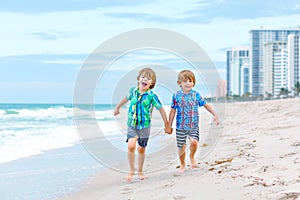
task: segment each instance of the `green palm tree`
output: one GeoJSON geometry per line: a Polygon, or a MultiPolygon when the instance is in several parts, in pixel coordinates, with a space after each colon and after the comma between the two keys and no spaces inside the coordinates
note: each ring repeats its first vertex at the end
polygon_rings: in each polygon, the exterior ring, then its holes
{"type": "Polygon", "coordinates": [[[295,85],[294,90],[295,92],[295,96],[299,96],[300,90],[300,84],[298,80],[297,83],[295,85]]]}
{"type": "Polygon", "coordinates": [[[289,92],[287,88],[282,88],[280,89],[279,98],[281,96],[286,97],[287,97],[287,96],[289,92]]]}
{"type": "Polygon", "coordinates": [[[272,93],[266,92],[265,91],[266,99],[271,99],[273,95],[272,93]]]}

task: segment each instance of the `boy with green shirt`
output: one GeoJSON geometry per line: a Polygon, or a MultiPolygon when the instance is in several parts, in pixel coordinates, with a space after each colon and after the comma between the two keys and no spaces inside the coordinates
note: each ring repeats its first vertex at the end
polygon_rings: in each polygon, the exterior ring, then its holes
{"type": "Polygon", "coordinates": [[[149,137],[150,133],[151,118],[151,114],[154,107],[159,110],[165,125],[165,132],[171,134],[172,129],[169,125],[165,111],[157,96],[151,89],[153,89],[156,83],[156,74],[152,69],[148,68],[143,68],[139,73],[137,78],[138,86],[130,89],[129,94],[121,100],[114,110],[114,115],[118,115],[120,113],[119,110],[125,103],[130,102],[128,113],[128,119],[127,126],[128,124],[127,138],[126,142],[128,142],[128,158],[130,167],[130,171],[126,177],[127,182],[131,182],[135,171],[134,164],[135,160],[135,156],[136,142],[138,142],[138,175],[141,180],[147,178],[143,173],[143,167],[145,156],[145,151],[149,137]]]}

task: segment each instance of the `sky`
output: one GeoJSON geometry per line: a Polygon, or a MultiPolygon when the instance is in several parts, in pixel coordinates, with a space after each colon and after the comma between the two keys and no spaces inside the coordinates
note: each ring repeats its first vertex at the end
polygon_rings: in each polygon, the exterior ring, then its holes
{"type": "MultiPolygon", "coordinates": [[[[203,48],[215,65],[222,79],[226,79],[226,50],[235,46],[247,46],[249,42],[249,31],[253,29],[288,29],[300,27],[300,4],[298,0],[283,1],[279,0],[254,0],[250,1],[228,0],[192,0],[188,1],[176,0],[156,0],[152,1],[140,0],[129,1],[117,0],[106,1],[102,0],[91,0],[87,1],[81,0],[48,0],[40,1],[36,0],[10,1],[0,0],[0,22],[1,26],[0,37],[0,103],[72,103],[75,83],[82,67],[89,56],[97,47],[106,41],[122,33],[143,28],[155,28],[171,30],[186,36],[203,48]]],[[[100,77],[98,89],[106,92],[95,94],[95,102],[102,103],[109,103],[112,95],[113,86],[132,69],[139,66],[151,63],[151,58],[157,58],[154,63],[162,64],[180,69],[186,62],[167,53],[166,52],[140,52],[133,55],[128,54],[119,59],[119,62],[113,62],[114,69],[107,70],[106,77],[100,77]],[[134,68],[126,68],[126,63],[134,68]],[[173,65],[167,62],[171,58],[173,65]],[[147,53],[147,58],[142,59],[147,53]]]]}

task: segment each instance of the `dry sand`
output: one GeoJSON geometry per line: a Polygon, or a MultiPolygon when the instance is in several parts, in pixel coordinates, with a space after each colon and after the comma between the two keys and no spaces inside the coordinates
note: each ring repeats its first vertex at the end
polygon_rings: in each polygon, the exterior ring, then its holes
{"type": "MultiPolygon", "coordinates": [[[[132,183],[127,183],[124,179],[126,174],[115,170],[109,169],[96,175],[83,184],[79,191],[66,195],[63,199],[81,200],[116,199],[138,199],[196,199],[226,199],[230,200],[251,199],[300,199],[300,98],[296,99],[289,99],[253,102],[227,103],[225,117],[221,125],[222,133],[218,143],[210,154],[202,159],[198,155],[199,169],[188,169],[183,173],[179,173],[177,168],[178,164],[175,140],[159,155],[146,157],[145,169],[149,178],[142,181],[135,177],[132,183]]],[[[200,141],[199,146],[199,151],[204,148],[209,148],[200,141]]],[[[200,132],[204,133],[208,130],[203,126],[200,132]]],[[[209,124],[211,121],[202,121],[203,124],[209,124]]],[[[175,131],[170,138],[174,138],[175,131]]]]}

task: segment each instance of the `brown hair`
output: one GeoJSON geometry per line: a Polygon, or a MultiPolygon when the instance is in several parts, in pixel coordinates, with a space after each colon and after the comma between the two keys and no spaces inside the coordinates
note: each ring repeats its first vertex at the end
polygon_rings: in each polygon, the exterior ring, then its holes
{"type": "Polygon", "coordinates": [[[137,80],[139,79],[141,75],[145,75],[145,76],[150,78],[152,79],[152,83],[150,87],[150,89],[153,89],[156,83],[156,73],[150,68],[144,68],[140,70],[138,76],[137,75],[137,80]]]}
{"type": "Polygon", "coordinates": [[[193,72],[189,70],[182,70],[180,73],[179,71],[177,83],[179,84],[183,81],[185,81],[189,80],[194,83],[195,86],[196,81],[195,76],[193,72]]]}

